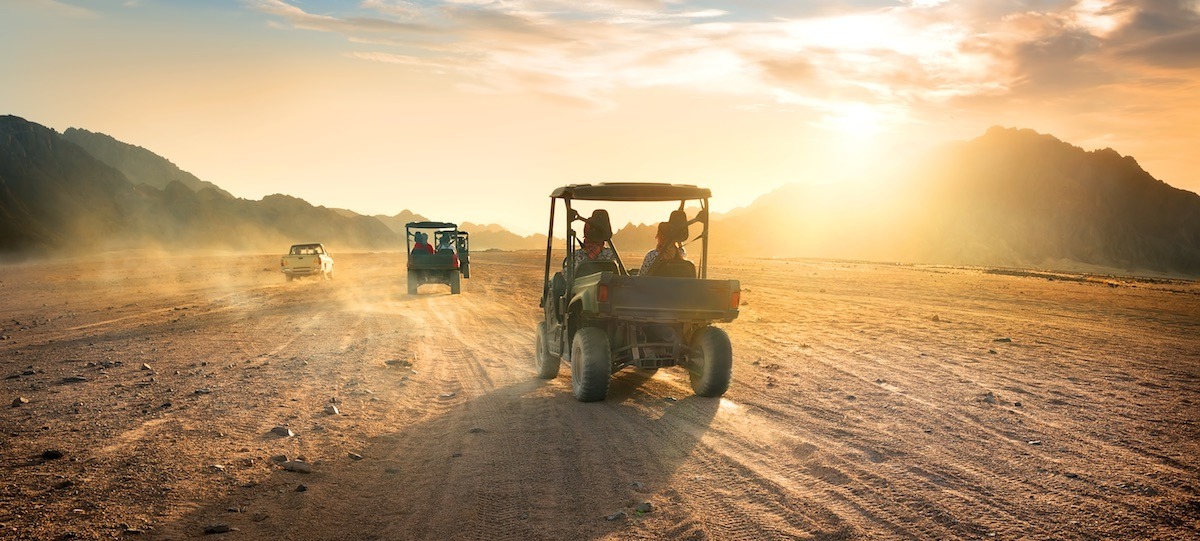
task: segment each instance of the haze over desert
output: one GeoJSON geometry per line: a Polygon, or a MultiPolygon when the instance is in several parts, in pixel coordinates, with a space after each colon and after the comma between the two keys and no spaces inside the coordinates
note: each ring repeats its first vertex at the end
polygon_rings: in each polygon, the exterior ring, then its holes
{"type": "Polygon", "coordinates": [[[6,0],[0,11],[0,541],[731,540],[1200,540],[1200,87],[1200,3],[1195,0],[843,0],[720,2],[705,0],[6,0]]]}

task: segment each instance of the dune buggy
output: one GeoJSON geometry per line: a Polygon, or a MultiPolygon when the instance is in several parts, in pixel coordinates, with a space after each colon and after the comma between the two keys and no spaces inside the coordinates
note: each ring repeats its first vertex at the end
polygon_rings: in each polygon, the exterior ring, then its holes
{"type": "Polygon", "coordinates": [[[563,360],[570,365],[573,395],[583,403],[605,399],[611,375],[628,366],[652,371],[662,367],[679,366],[687,368],[693,390],[698,396],[715,397],[726,393],[732,377],[732,350],[728,335],[713,322],[732,322],[738,315],[740,284],[735,280],[707,279],[710,190],[689,185],[650,183],[604,183],[561,186],[552,192],[542,300],[544,316],[537,329],[536,368],[539,378],[556,378],[563,360]],[[597,209],[585,218],[572,208],[572,201],[641,202],[654,201],[679,202],[679,209],[671,212],[665,226],[670,242],[687,242],[692,224],[699,224],[700,232],[693,240],[701,240],[698,265],[685,259],[657,261],[643,276],[637,268],[628,270],[612,240],[612,229],[607,210],[597,209]],[[611,251],[611,260],[585,260],[576,266],[576,252],[585,246],[574,226],[581,222],[591,230],[592,242],[602,241],[611,251]],[[556,211],[560,201],[564,208],[566,244],[562,270],[551,273],[556,211]],[[700,206],[689,219],[685,209],[689,201],[700,206]]]}
{"type": "Polygon", "coordinates": [[[444,222],[426,222],[410,222],[406,224],[406,245],[408,254],[407,275],[407,290],[409,295],[416,295],[419,285],[432,283],[449,285],[452,294],[461,294],[461,278],[470,278],[469,239],[468,232],[459,230],[456,224],[444,222]],[[425,243],[414,242],[419,238],[425,239],[425,243]]]}

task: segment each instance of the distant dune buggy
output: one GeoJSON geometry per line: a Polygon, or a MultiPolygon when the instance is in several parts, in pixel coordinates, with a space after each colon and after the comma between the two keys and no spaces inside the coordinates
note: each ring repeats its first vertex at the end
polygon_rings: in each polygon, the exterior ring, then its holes
{"type": "Polygon", "coordinates": [[[409,295],[415,295],[420,285],[430,283],[444,284],[449,286],[452,294],[461,294],[461,278],[470,278],[469,247],[469,232],[458,230],[457,225],[450,222],[426,222],[410,222],[406,224],[406,244],[408,252],[407,277],[407,290],[409,295]],[[418,235],[427,236],[429,251],[416,247],[414,242],[418,235]]]}

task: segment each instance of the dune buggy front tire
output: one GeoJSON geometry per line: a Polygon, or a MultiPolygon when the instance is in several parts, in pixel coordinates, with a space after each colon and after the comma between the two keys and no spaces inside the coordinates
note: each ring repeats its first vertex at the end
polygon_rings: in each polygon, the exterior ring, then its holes
{"type": "Polygon", "coordinates": [[[537,334],[535,365],[537,376],[541,379],[547,380],[555,378],[559,371],[561,362],[559,358],[550,354],[547,345],[546,330],[547,326],[544,321],[538,323],[537,334]]]}
{"type": "Polygon", "coordinates": [[[580,402],[591,402],[600,401],[605,398],[610,380],[611,362],[610,342],[604,330],[594,327],[585,327],[577,331],[572,341],[571,368],[573,394],[580,402]]]}
{"type": "Polygon", "coordinates": [[[731,381],[732,363],[732,349],[728,335],[721,329],[709,326],[695,332],[691,341],[688,368],[692,387],[696,395],[703,397],[720,397],[727,391],[731,381]]]}

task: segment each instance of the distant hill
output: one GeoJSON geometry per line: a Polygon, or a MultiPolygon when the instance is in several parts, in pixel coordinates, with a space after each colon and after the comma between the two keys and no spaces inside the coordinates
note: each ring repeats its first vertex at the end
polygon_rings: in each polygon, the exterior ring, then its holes
{"type": "Polygon", "coordinates": [[[64,140],[75,143],[95,158],[123,173],[128,180],[136,184],[143,184],[162,189],[172,182],[179,182],[193,191],[199,192],[204,189],[210,189],[225,197],[232,198],[233,196],[213,183],[201,180],[189,173],[180,169],[168,160],[142,147],[128,144],[117,140],[107,135],[76,128],[68,128],[61,136],[64,140]]]}
{"type": "Polygon", "coordinates": [[[234,198],[221,190],[202,185],[199,191],[175,179],[160,188],[143,183],[132,183],[126,175],[49,128],[12,116],[0,116],[0,251],[13,252],[91,251],[137,247],[209,248],[281,251],[294,241],[324,241],[332,250],[396,248],[403,241],[382,223],[372,217],[346,217],[324,207],[316,207],[298,198],[276,194],[257,201],[234,198]]]}
{"type": "Polygon", "coordinates": [[[461,222],[458,227],[470,233],[471,245],[473,250],[495,249],[504,250],[545,250],[548,238],[543,234],[535,234],[527,236],[522,236],[512,232],[503,227],[496,224],[474,224],[470,222],[461,222]]]}
{"type": "Polygon", "coordinates": [[[842,191],[794,184],[761,197],[743,211],[720,220],[713,234],[714,248],[726,253],[847,258],[890,261],[1015,266],[1038,266],[1068,262],[1133,271],[1154,271],[1200,275],[1200,195],[1168,186],[1141,169],[1135,160],[1110,149],[1087,151],[1035,131],[994,127],[977,139],[945,146],[856,189],[842,191]]]}
{"type": "Polygon", "coordinates": [[[403,235],[405,231],[405,225],[410,222],[426,221],[430,221],[429,218],[405,209],[396,214],[391,216],[381,215],[376,215],[373,217],[383,223],[393,231],[399,234],[403,235]]]}
{"type": "MultiPolygon", "coordinates": [[[[1200,276],[1200,195],[1172,187],[1150,176],[1135,160],[1110,149],[1087,151],[1035,131],[995,127],[974,140],[951,144],[879,171],[874,179],[845,186],[789,184],[725,215],[714,215],[710,245],[715,253],[772,257],[818,257],[904,262],[1030,267],[1073,265],[1200,276]]],[[[163,246],[278,251],[293,242],[325,242],[334,252],[350,249],[402,249],[404,223],[428,219],[407,209],[391,216],[364,216],[348,210],[325,208],[279,193],[256,201],[241,199],[180,169],[151,152],[87,130],[71,129],[64,134],[14,116],[0,116],[0,252],[45,253],[66,250],[95,250],[163,246]]],[[[473,249],[543,249],[545,235],[520,236],[498,225],[459,222],[471,234],[473,249]]],[[[652,248],[657,224],[628,224],[614,233],[614,241],[626,256],[652,248]]]]}

